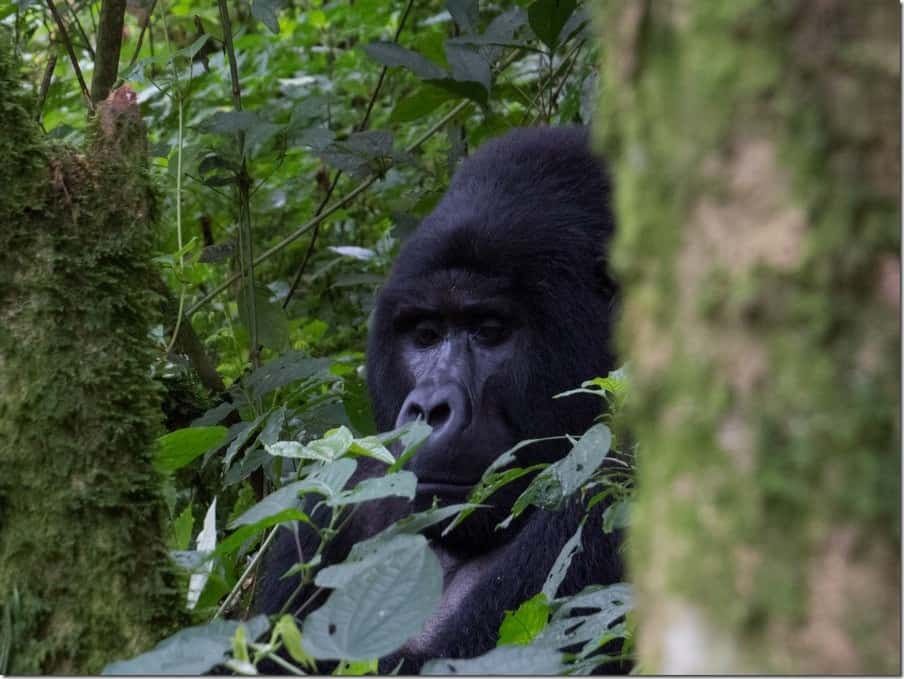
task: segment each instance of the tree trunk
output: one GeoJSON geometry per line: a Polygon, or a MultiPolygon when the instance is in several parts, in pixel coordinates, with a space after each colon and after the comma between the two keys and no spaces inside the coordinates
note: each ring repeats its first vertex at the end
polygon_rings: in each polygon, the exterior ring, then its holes
{"type": "Polygon", "coordinates": [[[84,150],[48,144],[31,118],[33,105],[22,89],[6,31],[0,31],[0,187],[0,433],[0,673],[98,673],[107,662],[143,651],[168,632],[181,611],[162,537],[165,506],[151,460],[152,443],[160,428],[160,392],[150,377],[154,351],[148,329],[159,300],[151,291],[153,199],[146,167],[145,131],[132,92],[120,89],[99,105],[84,150]]]}
{"type": "Polygon", "coordinates": [[[620,0],[603,3],[597,14],[604,55],[597,138],[612,162],[620,233],[612,255],[625,293],[619,339],[634,379],[628,420],[639,441],[638,501],[629,539],[629,569],[638,591],[638,643],[641,671],[661,673],[900,673],[900,419],[899,54],[900,4],[892,0],[734,0],[727,2],[669,0],[620,0]]]}

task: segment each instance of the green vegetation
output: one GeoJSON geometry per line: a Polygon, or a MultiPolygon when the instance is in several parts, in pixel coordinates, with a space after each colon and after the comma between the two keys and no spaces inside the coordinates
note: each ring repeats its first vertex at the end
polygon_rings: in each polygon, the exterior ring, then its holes
{"type": "MultiPolygon", "coordinates": [[[[310,670],[312,659],[340,659],[339,674],[376,672],[375,658],[390,652],[419,629],[438,599],[439,563],[417,530],[457,514],[459,519],[524,470],[491,468],[466,505],[429,511],[394,524],[342,563],[319,569],[320,554],[360,501],[381,497],[413,497],[415,479],[400,464],[426,434],[421,426],[388,433],[375,432],[362,377],[364,339],[373,296],[401,242],[439,200],[460,158],[485,140],[518,125],[587,123],[595,94],[597,54],[584,8],[574,0],[488,3],[467,0],[320,2],[157,0],[128,4],[118,69],[108,70],[110,3],[88,0],[42,4],[23,0],[0,8],[1,31],[20,60],[0,65],[0,79],[29,83],[34,97],[11,92],[0,114],[28,136],[1,140],[8,161],[0,171],[8,193],[0,209],[4,224],[15,222],[44,181],[46,148],[82,148],[92,155],[110,77],[135,91],[146,131],[150,173],[143,164],[144,132],[127,165],[99,164],[108,175],[74,189],[88,229],[69,245],[139,256],[125,277],[134,279],[118,326],[130,339],[101,353],[105,364],[126,365],[103,385],[110,399],[92,401],[91,444],[119,450],[123,441],[105,433],[152,412],[162,391],[168,434],[147,427],[133,445],[135,466],[100,455],[110,506],[140,508],[135,493],[146,487],[161,512],[151,532],[162,526],[179,573],[176,591],[166,590],[171,609],[184,610],[192,623],[144,655],[108,665],[107,671],[198,673],[222,663],[243,674],[268,657],[292,670],[310,670]],[[298,626],[291,616],[245,620],[261,553],[278,525],[308,520],[297,498],[312,494],[334,510],[319,552],[297,567],[304,581],[332,590],[324,605],[298,626]],[[407,602],[375,636],[373,621],[340,605],[346,598],[360,611],[386,600],[407,602]],[[343,490],[361,455],[386,462],[386,475],[343,490]],[[162,388],[131,386],[131,371],[152,376],[162,388]],[[129,217],[147,213],[142,230],[122,230],[129,217]],[[386,446],[400,437],[407,452],[396,460],[386,446]],[[334,625],[342,631],[340,646],[322,630],[334,625]],[[150,441],[161,433],[152,460],[150,441]]],[[[485,658],[455,662],[460,671],[585,672],[603,660],[595,653],[612,638],[631,638],[623,620],[632,598],[624,586],[586,590],[575,597],[555,596],[573,554],[565,549],[541,592],[505,618],[498,648],[485,658]]],[[[574,442],[571,455],[541,472],[513,509],[554,507],[579,494],[593,504],[614,496],[606,530],[623,528],[632,491],[629,447],[616,445],[611,418],[624,396],[624,377],[619,373],[582,386],[612,403],[606,418],[574,442]]],[[[16,594],[0,600],[0,671],[95,671],[106,661],[132,656],[173,632],[168,623],[152,629],[158,639],[132,635],[127,620],[105,619],[75,647],[50,646],[66,663],[50,664],[17,623],[28,605],[65,615],[57,600],[36,604],[16,594]]],[[[40,324],[41,306],[17,326],[30,337],[3,334],[4,358],[92,371],[83,341],[66,344],[40,324]]],[[[31,488],[37,430],[31,430],[15,470],[0,480],[6,498],[39,498],[48,512],[70,512],[68,485],[58,483],[51,494],[31,488]]],[[[75,272],[60,271],[55,295],[89,315],[109,293],[65,286],[67,278],[86,271],[104,283],[99,254],[87,249],[70,255],[75,272]]],[[[82,406],[82,396],[66,392],[33,409],[33,400],[1,402],[35,425],[74,416],[58,402],[82,406]]],[[[101,552],[86,553],[76,545],[82,533],[45,545],[106,568],[101,552]]],[[[71,479],[67,464],[80,458],[76,438],[49,447],[73,452],[54,473],[71,479]]],[[[128,550],[158,572],[133,575],[157,583],[171,566],[128,550]]],[[[133,595],[136,607],[153,603],[153,592],[133,595]]],[[[103,524],[84,528],[115,541],[103,524]]],[[[45,246],[34,229],[36,258],[45,246]]],[[[109,580],[100,574],[90,579],[104,589],[109,580]]],[[[158,544],[138,533],[130,541],[158,544]]]]}

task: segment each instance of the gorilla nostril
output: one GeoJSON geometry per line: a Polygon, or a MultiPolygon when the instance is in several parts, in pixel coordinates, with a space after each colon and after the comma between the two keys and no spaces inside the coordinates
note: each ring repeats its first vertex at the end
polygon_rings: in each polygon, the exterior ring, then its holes
{"type": "Polygon", "coordinates": [[[430,426],[436,428],[442,426],[445,422],[449,420],[451,413],[451,409],[447,403],[440,403],[430,410],[427,422],[430,426]]]}

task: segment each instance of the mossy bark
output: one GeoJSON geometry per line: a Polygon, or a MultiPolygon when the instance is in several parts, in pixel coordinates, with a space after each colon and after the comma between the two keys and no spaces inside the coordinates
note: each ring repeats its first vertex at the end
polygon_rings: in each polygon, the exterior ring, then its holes
{"type": "Polygon", "coordinates": [[[18,673],[98,673],[108,661],[140,653],[168,632],[180,609],[163,540],[164,505],[150,456],[154,438],[160,433],[160,391],[150,376],[154,355],[148,332],[159,298],[151,292],[153,199],[146,167],[145,132],[131,93],[120,89],[98,107],[88,144],[82,150],[48,144],[32,119],[33,104],[23,92],[6,33],[0,29],[0,187],[0,434],[0,649],[9,651],[3,671],[18,673]]]}
{"type": "Polygon", "coordinates": [[[807,0],[710,2],[687,0],[615,0],[600,4],[596,17],[604,51],[597,141],[610,158],[616,186],[615,206],[620,229],[612,256],[625,293],[619,341],[634,378],[628,418],[640,443],[638,479],[639,496],[628,542],[630,574],[638,589],[640,669],[649,672],[900,673],[900,264],[899,3],[892,1],[807,0]]]}

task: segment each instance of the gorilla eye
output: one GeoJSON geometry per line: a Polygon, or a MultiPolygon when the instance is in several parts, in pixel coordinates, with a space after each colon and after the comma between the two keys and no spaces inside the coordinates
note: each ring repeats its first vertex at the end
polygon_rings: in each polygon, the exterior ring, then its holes
{"type": "Polygon", "coordinates": [[[497,320],[485,320],[473,331],[473,337],[482,344],[492,346],[503,342],[509,336],[509,329],[497,320]]]}
{"type": "Polygon", "coordinates": [[[438,343],[442,337],[441,330],[435,321],[421,321],[414,326],[413,333],[413,338],[416,345],[423,348],[429,347],[438,343]]]}

